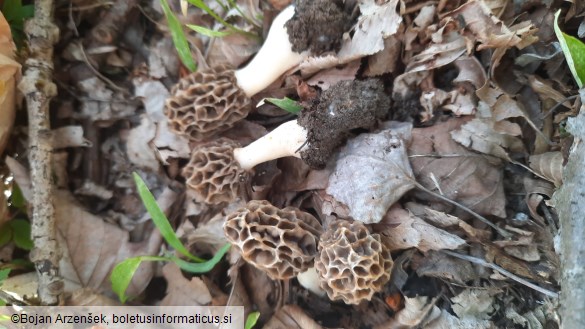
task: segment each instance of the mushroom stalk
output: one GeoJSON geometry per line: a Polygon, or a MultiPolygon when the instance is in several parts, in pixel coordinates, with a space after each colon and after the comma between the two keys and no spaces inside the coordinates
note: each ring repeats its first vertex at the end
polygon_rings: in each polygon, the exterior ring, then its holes
{"type": "Polygon", "coordinates": [[[290,5],[277,15],[272,24],[266,39],[262,47],[251,62],[245,67],[234,72],[238,85],[248,97],[251,97],[267,87],[283,73],[297,65],[308,56],[309,52],[307,51],[300,53],[293,51],[285,25],[288,20],[292,18],[295,13],[295,7],[290,5]]]}
{"type": "Polygon", "coordinates": [[[307,135],[307,131],[297,123],[297,120],[292,120],[282,124],[266,135],[262,137],[245,147],[234,149],[234,157],[242,169],[248,170],[261,163],[287,156],[294,156],[300,159],[300,152],[306,148],[307,135]]]}
{"type": "Polygon", "coordinates": [[[300,285],[317,295],[322,297],[326,295],[326,291],[320,287],[319,275],[315,267],[312,267],[307,270],[297,275],[297,279],[300,285]]]}

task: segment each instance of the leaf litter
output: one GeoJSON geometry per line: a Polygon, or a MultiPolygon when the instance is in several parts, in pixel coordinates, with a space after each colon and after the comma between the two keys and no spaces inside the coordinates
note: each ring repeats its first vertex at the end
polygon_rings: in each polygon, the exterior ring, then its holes
{"type": "MultiPolygon", "coordinates": [[[[54,101],[55,171],[59,189],[54,196],[58,229],[63,252],[61,268],[72,306],[114,297],[108,277],[114,265],[131,256],[164,254],[169,248],[151,224],[132,183],[131,172],[140,170],[183,243],[191,252],[206,259],[226,243],[222,227],[226,217],[251,199],[265,199],[279,208],[292,205],[312,214],[325,228],[338,219],[364,222],[369,232],[379,235],[395,261],[392,278],[372,299],[353,306],[336,303],[305,290],[296,279],[275,281],[243,260],[234,250],[208,274],[187,274],[172,263],[144,263],[137,272],[128,292],[137,303],[169,305],[244,305],[246,312],[261,311],[257,328],[476,328],[524,326],[543,327],[545,323],[556,323],[558,316],[545,310],[555,305],[560,273],[553,240],[560,230],[551,195],[562,183],[562,170],[570,143],[558,123],[577,112],[580,100],[566,98],[575,94],[576,85],[561,74],[568,71],[555,55],[551,16],[557,8],[548,1],[516,2],[477,0],[432,3],[364,0],[344,2],[344,10],[357,16],[356,24],[344,34],[340,51],[306,59],[253,99],[253,105],[265,97],[291,98],[307,109],[322,92],[339,82],[378,78],[391,105],[373,128],[352,130],[323,169],[313,169],[296,158],[285,158],[257,167],[241,180],[243,194],[232,204],[208,205],[195,201],[180,174],[197,143],[170,131],[163,108],[173,84],[188,71],[180,65],[157,0],[125,13],[126,34],[115,35],[109,44],[84,48],[94,41],[89,29],[114,7],[58,7],[56,13],[62,34],[55,71],[60,94],[54,101]]],[[[245,65],[260,47],[260,40],[236,32],[217,39],[186,30],[192,54],[201,69],[227,63],[235,67],[245,65]]],[[[261,36],[269,29],[271,18],[291,1],[237,1],[226,12],[212,0],[208,5],[237,27],[261,36]]],[[[223,135],[245,146],[294,116],[263,104],[223,135]]],[[[211,16],[191,6],[183,16],[178,7],[171,7],[184,23],[216,30],[222,27],[211,16]]],[[[30,184],[24,161],[8,158],[7,165],[24,192],[30,184]]],[[[583,6],[572,2],[564,20],[566,33],[577,35],[576,22],[585,12],[583,6]]],[[[21,121],[17,121],[8,154],[26,154],[21,121]]],[[[14,247],[3,246],[3,254],[12,254],[14,247]]]]}

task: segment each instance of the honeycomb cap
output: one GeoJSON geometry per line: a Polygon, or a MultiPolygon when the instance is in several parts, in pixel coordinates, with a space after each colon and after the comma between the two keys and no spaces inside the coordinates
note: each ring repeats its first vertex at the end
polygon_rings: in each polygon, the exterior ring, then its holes
{"type": "Polygon", "coordinates": [[[195,199],[200,202],[204,202],[208,204],[218,204],[224,202],[231,202],[237,198],[240,194],[240,179],[248,173],[241,168],[235,160],[233,154],[233,149],[241,146],[237,143],[227,138],[220,138],[215,141],[206,143],[198,146],[193,149],[189,163],[182,169],[182,176],[186,178],[186,186],[195,192],[195,199]]]}
{"type": "Polygon", "coordinates": [[[343,220],[335,220],[320,238],[319,245],[319,254],[315,259],[315,265],[322,286],[331,300],[342,300],[347,304],[358,304],[364,300],[371,300],[373,294],[381,290],[390,278],[390,274],[393,264],[389,250],[382,244],[379,234],[370,234],[366,226],[360,222],[351,222],[343,220]]]}
{"type": "Polygon", "coordinates": [[[228,240],[240,250],[243,258],[248,262],[267,273],[269,277],[276,280],[292,278],[312,267],[314,258],[317,254],[317,244],[322,231],[322,227],[318,220],[310,214],[291,207],[280,209],[274,206],[267,201],[252,200],[243,208],[228,216],[224,225],[224,231],[228,240]]]}
{"type": "Polygon", "coordinates": [[[221,65],[216,67],[195,72],[183,78],[172,88],[170,97],[166,100],[165,111],[171,130],[179,134],[184,135],[195,141],[202,141],[231,128],[239,121],[247,116],[251,108],[251,101],[238,85],[234,70],[225,65],[221,65]]]}

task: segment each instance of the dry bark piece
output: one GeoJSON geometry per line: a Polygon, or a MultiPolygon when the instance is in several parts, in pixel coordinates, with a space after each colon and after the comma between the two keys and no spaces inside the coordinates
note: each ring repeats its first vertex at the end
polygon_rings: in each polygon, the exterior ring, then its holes
{"type": "Polygon", "coordinates": [[[193,140],[198,141],[204,140],[216,134],[229,129],[236,123],[247,116],[251,108],[251,100],[238,85],[234,70],[223,64],[217,67],[195,72],[180,80],[177,85],[172,88],[171,95],[167,100],[165,110],[171,129],[177,133],[187,136],[193,140]]]}
{"type": "Polygon", "coordinates": [[[267,201],[252,200],[243,208],[228,216],[224,225],[224,232],[229,241],[240,250],[244,259],[265,272],[273,279],[290,279],[312,267],[314,258],[317,254],[317,243],[322,230],[321,224],[310,214],[291,207],[280,209],[272,205],[267,201]]]}
{"type": "Polygon", "coordinates": [[[351,21],[344,11],[342,0],[295,0],[295,14],[285,25],[287,29],[290,43],[292,44],[292,50],[298,52],[309,50],[315,54],[319,54],[330,51],[338,51],[341,46],[342,37],[344,32],[351,26],[351,21]]]}
{"type": "Polygon", "coordinates": [[[233,150],[239,146],[239,144],[227,138],[221,138],[215,141],[206,143],[198,146],[193,149],[190,161],[184,168],[181,175],[186,178],[186,185],[195,192],[195,196],[198,201],[210,204],[218,204],[224,202],[230,202],[234,200],[239,196],[240,190],[240,178],[247,173],[235,162],[233,155],[233,150]]]}
{"type": "Polygon", "coordinates": [[[360,222],[351,222],[343,220],[336,220],[321,237],[319,244],[319,256],[315,260],[315,266],[322,282],[321,286],[327,293],[331,300],[342,300],[347,304],[358,304],[364,300],[371,300],[373,294],[381,290],[389,280],[393,262],[389,251],[381,241],[379,234],[370,234],[366,226],[360,222]]]}
{"type": "Polygon", "coordinates": [[[320,97],[316,98],[311,106],[299,113],[298,124],[307,130],[308,149],[301,151],[301,158],[310,166],[314,168],[323,168],[336,148],[342,144],[348,136],[350,130],[359,128],[370,129],[375,125],[377,121],[385,117],[390,107],[390,98],[385,92],[382,82],[376,78],[360,81],[342,81],[323,92],[320,97]]]}

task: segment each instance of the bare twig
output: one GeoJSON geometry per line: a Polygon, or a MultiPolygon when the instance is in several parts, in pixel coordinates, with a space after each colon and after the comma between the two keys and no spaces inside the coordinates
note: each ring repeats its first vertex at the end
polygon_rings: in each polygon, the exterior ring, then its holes
{"type": "Polygon", "coordinates": [[[511,279],[515,281],[539,292],[547,296],[555,298],[559,297],[558,293],[549,290],[536,285],[506,270],[502,268],[495,264],[487,262],[484,260],[479,258],[461,254],[454,252],[446,250],[441,250],[441,252],[450,256],[458,258],[480,265],[490,268],[511,279]]]}
{"type": "Polygon", "coordinates": [[[55,215],[52,192],[53,188],[51,164],[51,155],[52,149],[49,116],[49,102],[56,94],[56,85],[52,82],[53,64],[53,46],[58,41],[59,31],[53,20],[54,0],[35,0],[35,17],[26,22],[25,31],[31,56],[25,61],[25,74],[18,87],[25,96],[27,106],[29,125],[29,158],[32,186],[32,216],[31,235],[35,245],[29,256],[35,265],[39,280],[39,298],[42,305],[54,305],[58,303],[59,297],[63,290],[63,282],[59,272],[59,264],[60,254],[56,238],[55,215]]]}

